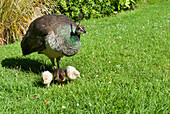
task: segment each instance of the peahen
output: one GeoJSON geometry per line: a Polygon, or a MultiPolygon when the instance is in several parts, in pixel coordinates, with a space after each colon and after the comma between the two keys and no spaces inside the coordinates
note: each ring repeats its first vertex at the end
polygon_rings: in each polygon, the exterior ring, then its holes
{"type": "Polygon", "coordinates": [[[58,68],[60,68],[59,63],[60,59],[64,56],[65,56],[69,57],[74,55],[79,52],[80,48],[81,48],[80,35],[84,33],[86,33],[85,27],[79,23],[78,25],[65,15],[56,15],[53,14],[49,15],[45,15],[34,20],[30,25],[28,30],[21,43],[21,46],[23,55],[27,55],[32,53],[35,52],[41,53],[46,55],[51,61],[54,67],[54,69],[57,69],[55,64],[54,62],[55,57],[56,59],[58,68]]]}

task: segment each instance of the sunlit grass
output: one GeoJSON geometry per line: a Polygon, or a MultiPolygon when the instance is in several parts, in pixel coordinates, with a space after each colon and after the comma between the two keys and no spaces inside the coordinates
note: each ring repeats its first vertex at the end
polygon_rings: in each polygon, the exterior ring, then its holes
{"type": "Polygon", "coordinates": [[[69,83],[65,83],[62,88],[57,84],[52,83],[48,90],[42,83],[40,79],[41,71],[41,66],[45,66],[45,70],[53,71],[50,61],[46,56],[34,53],[25,57],[23,57],[21,53],[20,42],[2,47],[0,47],[0,78],[1,82],[0,87],[0,112],[31,113],[110,113],[168,113],[169,105],[169,76],[168,78],[169,70],[169,45],[168,41],[169,33],[169,7],[168,9],[169,1],[162,4],[149,6],[146,5],[142,8],[131,11],[123,12],[115,17],[110,17],[99,19],[84,20],[82,23],[87,29],[88,33],[83,35],[81,39],[82,45],[81,51],[74,56],[69,58],[65,57],[61,60],[61,67],[64,68],[69,65],[76,67],[80,72],[82,77],[75,80],[75,85],[69,83]]]}

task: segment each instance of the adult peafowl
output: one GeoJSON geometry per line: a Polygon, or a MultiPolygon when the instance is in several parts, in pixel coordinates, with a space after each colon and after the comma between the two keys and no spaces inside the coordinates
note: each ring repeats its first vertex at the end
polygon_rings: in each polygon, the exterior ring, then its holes
{"type": "Polygon", "coordinates": [[[69,57],[74,55],[79,52],[80,48],[81,48],[80,35],[84,33],[86,33],[85,27],[79,23],[78,25],[65,15],[56,15],[53,14],[49,15],[45,15],[34,20],[30,25],[28,30],[26,34],[21,42],[21,46],[23,55],[27,55],[32,53],[35,52],[41,53],[46,55],[51,61],[54,67],[54,69],[57,69],[55,63],[54,64],[54,60],[56,57],[57,67],[60,68],[59,63],[60,59],[64,56],[65,56],[69,57]]]}

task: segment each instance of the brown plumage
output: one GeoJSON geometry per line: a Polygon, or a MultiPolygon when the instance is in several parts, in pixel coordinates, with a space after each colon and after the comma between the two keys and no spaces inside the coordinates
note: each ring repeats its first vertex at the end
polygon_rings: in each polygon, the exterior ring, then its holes
{"type": "Polygon", "coordinates": [[[56,70],[55,68],[54,74],[55,80],[56,80],[60,83],[65,81],[66,77],[65,71],[63,69],[57,68],[56,70]]]}

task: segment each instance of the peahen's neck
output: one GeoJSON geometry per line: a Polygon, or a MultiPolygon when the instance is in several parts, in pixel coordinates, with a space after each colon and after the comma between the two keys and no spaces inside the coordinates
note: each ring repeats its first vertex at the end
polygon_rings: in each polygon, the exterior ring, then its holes
{"type": "Polygon", "coordinates": [[[80,35],[79,35],[76,33],[72,32],[70,36],[71,37],[65,37],[63,47],[64,45],[64,48],[63,53],[67,56],[72,56],[79,52],[80,48],[81,48],[80,35]]]}
{"type": "Polygon", "coordinates": [[[75,30],[75,34],[73,35],[77,36],[77,39],[80,40],[80,34],[78,34],[75,30]]]}
{"type": "Polygon", "coordinates": [[[65,41],[65,45],[67,45],[67,47],[77,47],[78,46],[79,48],[80,44],[80,35],[79,34],[75,32],[76,33],[72,32],[70,33],[70,37],[64,37],[66,38],[65,41]]]}
{"type": "Polygon", "coordinates": [[[76,29],[74,33],[73,31],[73,28],[71,23],[70,26],[71,24],[71,31],[70,36],[72,40],[74,37],[74,40],[76,36],[78,41],[80,40],[80,35],[81,34],[77,33],[76,29]]]}

